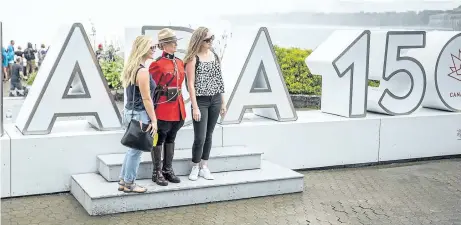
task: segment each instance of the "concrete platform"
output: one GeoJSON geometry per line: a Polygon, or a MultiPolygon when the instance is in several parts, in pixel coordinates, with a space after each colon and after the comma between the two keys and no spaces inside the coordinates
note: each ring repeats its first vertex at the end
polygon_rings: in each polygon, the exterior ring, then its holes
{"type": "Polygon", "coordinates": [[[261,164],[261,169],[215,173],[215,180],[210,181],[202,179],[195,181],[188,180],[187,177],[182,177],[182,182],[178,184],[170,184],[165,187],[159,186],[155,184],[150,180],[138,180],[137,183],[148,188],[147,192],[142,194],[126,193],[117,190],[118,186],[116,182],[108,182],[101,176],[94,173],[75,175],[72,176],[71,187],[71,192],[90,215],[101,215],[125,212],[178,206],[248,198],[291,193],[302,192],[304,188],[304,184],[303,175],[291,170],[263,160],[261,164]]]}
{"type": "MultiPolygon", "coordinates": [[[[222,172],[244,170],[255,169],[259,169],[261,165],[261,156],[263,153],[244,146],[230,146],[226,147],[216,147],[212,148],[209,163],[209,167],[212,172],[222,172]]],[[[120,172],[125,155],[126,154],[107,154],[98,156],[98,172],[108,181],[118,181],[120,172]]],[[[185,150],[175,150],[173,166],[175,172],[178,176],[190,174],[192,149],[187,149],[185,150]]],[[[153,165],[152,164],[151,153],[146,152],[141,155],[141,162],[138,171],[138,179],[150,179],[152,174],[153,165]]]]}

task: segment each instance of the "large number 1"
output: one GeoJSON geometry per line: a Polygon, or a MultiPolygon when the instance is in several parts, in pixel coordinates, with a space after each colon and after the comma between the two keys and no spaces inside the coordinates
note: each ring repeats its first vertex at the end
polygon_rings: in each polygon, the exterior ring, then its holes
{"type": "Polygon", "coordinates": [[[367,108],[368,79],[369,67],[370,37],[370,31],[366,30],[351,43],[332,63],[337,75],[341,78],[348,74],[350,79],[349,84],[350,86],[348,95],[349,99],[349,117],[365,117],[367,108]]]}
{"type": "Polygon", "coordinates": [[[380,83],[386,88],[378,103],[385,112],[392,115],[401,115],[410,114],[416,110],[422,103],[426,89],[426,75],[425,70],[421,63],[415,58],[408,56],[402,56],[401,50],[415,48],[424,48],[426,44],[426,33],[423,31],[387,31],[383,71],[382,77],[384,81],[380,83]]]}

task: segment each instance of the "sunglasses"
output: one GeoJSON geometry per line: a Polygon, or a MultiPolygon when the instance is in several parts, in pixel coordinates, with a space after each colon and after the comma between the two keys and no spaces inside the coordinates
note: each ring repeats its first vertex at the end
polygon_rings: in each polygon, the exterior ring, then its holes
{"type": "Polygon", "coordinates": [[[204,42],[210,43],[211,42],[214,40],[214,36],[213,34],[210,38],[204,39],[204,42]]]}
{"type": "Polygon", "coordinates": [[[155,49],[156,51],[157,47],[156,45],[152,46],[149,48],[154,51],[155,49]]]}

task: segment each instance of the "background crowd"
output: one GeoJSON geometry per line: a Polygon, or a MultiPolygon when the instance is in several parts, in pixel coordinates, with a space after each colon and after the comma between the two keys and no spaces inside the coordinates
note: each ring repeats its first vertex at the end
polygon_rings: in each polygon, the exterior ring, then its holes
{"type": "Polygon", "coordinates": [[[21,65],[23,69],[22,72],[23,79],[27,79],[28,75],[32,73],[37,71],[41,65],[45,57],[48,50],[45,45],[46,44],[41,44],[39,50],[36,45],[32,45],[32,43],[27,43],[25,50],[20,46],[15,47],[15,41],[11,40],[7,48],[2,47],[2,56],[3,81],[7,81],[17,74],[13,74],[13,65],[17,64],[21,65]]]}

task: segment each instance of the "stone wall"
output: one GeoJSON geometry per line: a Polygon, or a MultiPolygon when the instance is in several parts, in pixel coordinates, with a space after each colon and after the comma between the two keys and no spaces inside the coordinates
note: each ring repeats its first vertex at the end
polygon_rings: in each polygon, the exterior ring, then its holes
{"type": "Polygon", "coordinates": [[[309,95],[291,95],[291,99],[295,108],[320,108],[321,104],[321,96],[309,95]]]}

